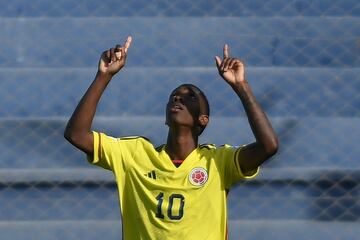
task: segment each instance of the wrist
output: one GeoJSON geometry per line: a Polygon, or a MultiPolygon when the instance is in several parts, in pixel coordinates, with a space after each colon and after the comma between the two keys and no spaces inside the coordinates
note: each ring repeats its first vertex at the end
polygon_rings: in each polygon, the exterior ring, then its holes
{"type": "Polygon", "coordinates": [[[252,92],[251,88],[247,81],[248,80],[243,80],[239,82],[236,82],[232,87],[236,94],[242,99],[246,98],[251,95],[253,95],[252,92]]]}
{"type": "Polygon", "coordinates": [[[112,78],[113,76],[114,75],[106,72],[103,72],[99,70],[98,71],[96,75],[96,77],[102,80],[106,81],[110,81],[112,78]]]}
{"type": "Polygon", "coordinates": [[[231,83],[231,87],[235,90],[244,90],[248,88],[249,88],[249,86],[248,81],[244,79],[244,80],[239,81],[235,81],[232,85],[231,83]]]}

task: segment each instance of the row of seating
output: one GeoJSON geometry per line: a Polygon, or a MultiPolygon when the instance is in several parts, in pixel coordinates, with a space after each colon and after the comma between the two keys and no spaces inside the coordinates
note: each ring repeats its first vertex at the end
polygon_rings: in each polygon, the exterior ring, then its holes
{"type": "MultiPolygon", "coordinates": [[[[229,239],[251,239],[266,240],[270,237],[275,239],[312,240],[318,240],[320,235],[329,240],[338,240],[340,236],[345,236],[349,240],[357,240],[360,233],[357,223],[342,223],[293,220],[275,220],[269,221],[259,220],[255,221],[251,220],[239,220],[237,221],[229,221],[229,239]]],[[[47,231],[43,231],[45,224],[41,221],[37,221],[31,222],[27,221],[15,223],[13,222],[0,222],[0,230],[2,233],[3,240],[24,239],[30,240],[47,239],[52,240],[75,239],[79,239],[96,240],[104,236],[109,240],[116,240],[121,239],[121,230],[119,221],[103,221],[90,220],[86,221],[48,221],[46,225],[47,231]]]]}
{"type": "MultiPolygon", "coordinates": [[[[360,128],[357,118],[319,118],[315,117],[301,118],[287,118],[277,117],[271,119],[280,140],[280,149],[276,157],[265,167],[274,169],[281,168],[304,168],[341,169],[360,169],[360,162],[355,160],[360,153],[356,145],[360,140],[360,128]]],[[[2,158],[0,162],[0,168],[20,169],[43,168],[70,168],[89,167],[86,162],[85,155],[66,142],[62,135],[66,121],[62,120],[41,119],[39,120],[5,120],[0,122],[2,135],[0,137],[0,150],[2,158]]],[[[167,131],[165,124],[165,117],[143,117],[131,117],[99,118],[95,121],[94,130],[102,131],[112,136],[128,136],[135,135],[146,136],[156,145],[162,144],[166,141],[167,131]]],[[[224,117],[213,117],[199,141],[203,143],[205,142],[221,145],[226,143],[237,146],[253,142],[254,138],[246,118],[224,117]]]]}
{"type": "Polygon", "coordinates": [[[97,16],[97,17],[120,16],[126,17],[139,16],[164,16],[171,17],[178,16],[195,17],[222,16],[293,16],[347,16],[349,15],[360,16],[360,10],[356,0],[335,0],[331,1],[321,0],[310,1],[304,0],[270,0],[265,2],[261,0],[252,0],[234,1],[230,0],[218,1],[208,1],[204,0],[192,1],[188,0],[182,1],[166,1],[126,0],[121,2],[114,0],[104,0],[100,2],[95,0],[80,1],[62,0],[54,2],[43,0],[34,0],[30,2],[26,0],[13,0],[0,9],[0,16],[7,17],[62,17],[66,16],[77,17],[97,16]]]}
{"type": "MultiPolygon", "coordinates": [[[[360,85],[360,68],[265,68],[248,66],[247,71],[247,77],[258,100],[270,117],[358,117],[357,111],[360,100],[357,96],[360,85]]],[[[238,98],[231,88],[224,82],[218,74],[215,66],[203,68],[146,68],[134,67],[129,66],[125,67],[113,80],[107,89],[98,108],[97,116],[164,116],[166,103],[172,90],[182,83],[192,83],[200,87],[208,97],[210,104],[212,116],[244,116],[244,112],[238,98]]],[[[96,64],[94,59],[94,66],[90,68],[78,69],[69,68],[51,69],[47,68],[33,69],[0,69],[0,94],[2,98],[3,105],[0,111],[0,117],[10,118],[27,117],[33,118],[44,117],[69,117],[96,74],[96,64]]]]}
{"type": "MultiPolygon", "coordinates": [[[[290,220],[328,221],[347,222],[360,220],[360,204],[358,200],[359,195],[357,186],[360,179],[360,171],[349,171],[335,170],[329,171],[308,169],[303,171],[297,168],[281,170],[281,168],[272,170],[265,169],[257,179],[242,182],[236,187],[231,189],[228,199],[228,220],[290,220]],[[292,178],[285,180],[284,175],[289,175],[295,173],[292,178]]],[[[98,221],[119,220],[120,213],[116,186],[110,172],[80,169],[70,169],[58,170],[44,169],[46,170],[20,171],[13,171],[13,177],[9,182],[0,185],[0,221],[43,221],[48,220],[55,221],[74,220],[85,221],[91,219],[97,219],[98,221]]],[[[10,177],[8,173],[0,173],[1,178],[10,177]]]]}
{"type": "Polygon", "coordinates": [[[358,34],[360,29],[357,18],[353,17],[305,18],[175,18],[128,18],[119,17],[115,18],[39,18],[23,20],[22,18],[0,18],[0,24],[4,27],[0,28],[0,67],[22,68],[27,67],[94,67],[99,57],[100,53],[118,43],[122,44],[127,35],[132,35],[134,40],[128,59],[129,66],[176,67],[212,66],[214,62],[214,55],[221,55],[223,43],[229,43],[232,55],[241,57],[249,66],[334,67],[360,67],[360,61],[358,51],[358,34]]]}

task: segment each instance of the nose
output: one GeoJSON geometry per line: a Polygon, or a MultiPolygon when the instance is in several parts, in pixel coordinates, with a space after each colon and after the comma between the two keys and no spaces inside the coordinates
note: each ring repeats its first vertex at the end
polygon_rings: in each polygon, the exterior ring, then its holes
{"type": "Polygon", "coordinates": [[[181,97],[178,95],[174,95],[173,98],[173,102],[180,102],[181,101],[181,97]]]}

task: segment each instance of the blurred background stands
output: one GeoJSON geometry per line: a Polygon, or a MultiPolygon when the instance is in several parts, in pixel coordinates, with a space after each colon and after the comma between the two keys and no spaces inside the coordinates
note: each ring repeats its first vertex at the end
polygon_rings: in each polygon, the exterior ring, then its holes
{"type": "Polygon", "coordinates": [[[229,43],[230,53],[243,59],[247,66],[247,77],[259,101],[269,116],[279,136],[281,146],[278,155],[264,165],[258,178],[240,183],[229,195],[229,225],[230,239],[298,239],[358,239],[360,215],[360,124],[360,3],[355,0],[292,0],[196,1],[94,0],[82,1],[14,0],[0,5],[0,88],[2,99],[0,114],[0,207],[0,225],[1,239],[106,239],[113,240],[121,238],[121,226],[116,187],[111,174],[87,164],[84,155],[65,142],[62,135],[66,122],[95,75],[99,56],[101,52],[132,35],[134,40],[130,50],[126,68],[113,79],[98,108],[94,128],[114,136],[145,135],[157,145],[164,142],[167,130],[164,124],[164,109],[170,91],[181,83],[190,82],[199,86],[208,96],[211,107],[211,121],[200,142],[240,145],[254,140],[245,115],[237,97],[218,75],[214,63],[214,55],[221,55],[222,44],[229,43]]]}

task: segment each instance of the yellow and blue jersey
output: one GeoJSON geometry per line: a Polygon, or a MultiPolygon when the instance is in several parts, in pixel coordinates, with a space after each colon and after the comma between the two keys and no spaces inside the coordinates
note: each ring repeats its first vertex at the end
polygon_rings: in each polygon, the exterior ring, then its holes
{"type": "Polygon", "coordinates": [[[174,165],[165,150],[165,145],[155,148],[151,142],[142,137],[113,138],[102,133],[94,132],[94,156],[88,156],[89,162],[113,172],[117,183],[123,226],[123,235],[125,240],[151,239],[162,240],[180,239],[195,240],[213,240],[226,239],[227,229],[227,192],[230,187],[241,179],[254,177],[257,173],[251,176],[244,176],[238,164],[235,160],[241,148],[234,148],[228,145],[217,147],[213,145],[201,145],[194,149],[178,168],[174,165]]]}

